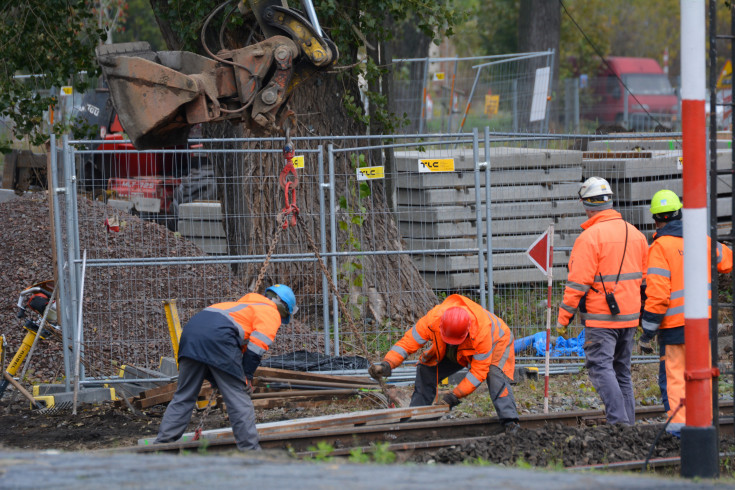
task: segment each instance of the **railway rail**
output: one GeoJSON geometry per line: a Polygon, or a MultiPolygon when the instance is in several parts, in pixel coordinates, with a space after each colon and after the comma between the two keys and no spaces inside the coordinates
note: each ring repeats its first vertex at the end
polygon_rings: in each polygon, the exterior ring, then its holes
{"type": "MultiPolygon", "coordinates": [[[[376,442],[389,443],[385,449],[395,452],[412,452],[431,451],[472,441],[478,441],[503,432],[503,428],[496,416],[482,418],[409,421],[372,425],[366,424],[262,435],[260,443],[263,449],[285,449],[293,452],[300,457],[310,457],[316,455],[311,449],[319,442],[326,442],[335,449],[329,456],[343,457],[358,448],[367,453],[371,452],[376,442]]],[[[542,414],[520,415],[520,426],[528,429],[539,428],[549,424],[561,424],[569,426],[594,425],[604,422],[604,414],[600,409],[542,414]]],[[[204,446],[208,452],[236,449],[235,442],[232,436],[205,441],[190,441],[115,449],[111,451],[130,451],[138,453],[192,451],[204,446]]],[[[662,418],[666,415],[662,405],[647,407],[639,407],[636,411],[636,420],[641,421],[662,418]]],[[[733,417],[724,415],[720,417],[720,428],[732,430],[733,417]]],[[[732,410],[733,401],[720,401],[720,410],[732,410]]]]}

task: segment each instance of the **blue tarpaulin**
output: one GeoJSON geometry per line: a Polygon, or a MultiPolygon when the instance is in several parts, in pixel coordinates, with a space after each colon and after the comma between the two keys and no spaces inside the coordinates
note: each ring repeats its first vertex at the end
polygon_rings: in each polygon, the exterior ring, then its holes
{"type": "MultiPolygon", "coordinates": [[[[560,336],[551,339],[550,356],[554,357],[573,356],[585,357],[583,348],[584,340],[584,328],[578,336],[567,339],[560,336]]],[[[541,357],[545,356],[546,342],[546,332],[542,331],[533,335],[517,339],[514,343],[514,349],[516,354],[521,353],[532,346],[537,356],[541,357]]]]}

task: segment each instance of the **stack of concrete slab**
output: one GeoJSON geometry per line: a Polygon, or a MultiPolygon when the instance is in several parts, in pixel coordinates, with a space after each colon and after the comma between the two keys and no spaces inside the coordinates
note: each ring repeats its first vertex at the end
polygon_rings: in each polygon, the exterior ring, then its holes
{"type": "Polygon", "coordinates": [[[223,216],[220,202],[193,202],[179,205],[178,226],[178,232],[185,238],[195,243],[206,253],[212,255],[223,255],[228,253],[226,233],[223,224],[223,216]]]}
{"type": "MultiPolygon", "coordinates": [[[[625,139],[623,140],[597,141],[590,143],[588,151],[583,154],[584,177],[599,176],[608,180],[613,188],[616,209],[620,211],[626,219],[650,236],[655,228],[650,213],[650,200],[654,193],[662,189],[670,189],[682,197],[683,189],[682,171],[685,164],[682,159],[681,139],[625,139]]],[[[731,176],[719,178],[716,188],[718,199],[717,211],[719,219],[729,231],[731,219],[732,185],[731,176]]],[[[728,141],[718,140],[717,165],[718,170],[726,170],[732,168],[732,154],[728,141]]]]}
{"type": "MultiPolygon", "coordinates": [[[[524,252],[553,222],[555,228],[554,247],[570,247],[580,231],[579,225],[586,219],[576,195],[582,175],[581,152],[568,150],[551,150],[505,147],[495,147],[490,152],[490,202],[493,278],[495,284],[532,282],[543,280],[545,276],[534,266],[524,252]]],[[[427,251],[412,257],[424,277],[433,288],[449,290],[478,287],[479,283],[478,254],[450,251],[478,247],[477,229],[478,217],[475,194],[475,163],[471,149],[435,150],[429,155],[422,152],[396,152],[396,190],[397,214],[401,233],[408,249],[427,251]],[[453,158],[455,170],[451,172],[419,172],[419,159],[436,159],[453,158]],[[431,253],[439,248],[447,251],[431,253]]],[[[486,176],[482,169],[479,173],[480,219],[482,250],[487,248],[486,176]]],[[[554,252],[554,278],[566,279],[567,252],[554,252]]],[[[484,161],[484,151],[479,160],[484,161]]]]}

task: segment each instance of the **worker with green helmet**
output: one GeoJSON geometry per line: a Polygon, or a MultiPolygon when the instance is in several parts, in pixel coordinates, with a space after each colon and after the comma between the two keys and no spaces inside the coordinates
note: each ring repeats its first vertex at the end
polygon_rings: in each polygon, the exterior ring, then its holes
{"type": "MultiPolygon", "coordinates": [[[[650,343],[657,334],[660,353],[659,384],[665,408],[668,412],[669,417],[674,416],[667,428],[673,435],[678,435],[686,420],[684,406],[678,407],[685,396],[684,369],[685,365],[684,324],[684,264],[683,257],[684,249],[682,211],[682,204],[678,196],[672,190],[664,189],[655,193],[651,201],[650,211],[656,225],[656,232],[648,253],[648,265],[644,308],[641,318],[642,334],[638,342],[640,351],[645,354],[652,354],[654,350],[650,343]]],[[[733,266],[731,250],[718,242],[717,247],[717,268],[720,273],[730,272],[733,266]]]]}

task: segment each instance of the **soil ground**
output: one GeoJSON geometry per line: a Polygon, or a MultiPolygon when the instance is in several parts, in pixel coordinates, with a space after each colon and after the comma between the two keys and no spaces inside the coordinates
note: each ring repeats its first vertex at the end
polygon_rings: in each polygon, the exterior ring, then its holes
{"type": "MultiPolygon", "coordinates": [[[[645,459],[652,443],[661,427],[664,418],[632,427],[612,426],[584,427],[566,427],[552,424],[543,429],[521,429],[513,434],[500,434],[486,440],[415,455],[403,455],[398,461],[412,461],[416,463],[469,464],[481,465],[492,463],[508,466],[555,468],[641,459],[645,459]]],[[[68,411],[46,414],[29,411],[27,403],[17,400],[11,403],[12,394],[8,393],[0,406],[0,448],[44,450],[53,449],[86,451],[135,445],[139,438],[155,436],[165,407],[160,406],[138,413],[108,404],[81,407],[76,417],[68,411]]],[[[601,408],[601,404],[585,373],[552,376],[551,387],[550,410],[560,411],[601,408]]],[[[258,423],[378,408],[373,400],[364,396],[342,401],[336,400],[322,407],[305,409],[285,408],[256,411],[258,423]]],[[[515,385],[514,389],[520,413],[540,413],[543,408],[543,380],[525,379],[515,385]]],[[[646,404],[659,403],[655,386],[657,364],[642,364],[633,366],[637,400],[646,404]]],[[[492,416],[494,411],[484,384],[447,416],[457,418],[492,416]]],[[[667,433],[659,439],[652,457],[679,457],[679,440],[667,433]]],[[[230,426],[225,412],[214,408],[207,417],[205,430],[230,426]]],[[[735,449],[735,440],[731,434],[722,434],[720,451],[727,452],[735,449]]],[[[199,422],[202,413],[195,413],[188,429],[193,432],[199,422]]],[[[723,466],[723,476],[733,476],[729,463],[723,466]]],[[[732,397],[724,385],[720,398],[732,397]]],[[[412,387],[399,387],[407,395],[412,387]]]]}

